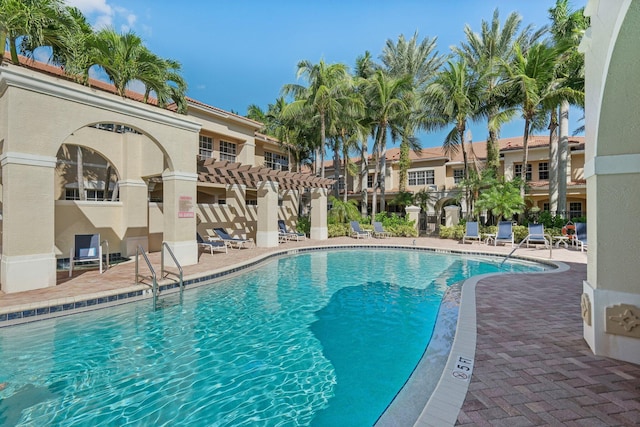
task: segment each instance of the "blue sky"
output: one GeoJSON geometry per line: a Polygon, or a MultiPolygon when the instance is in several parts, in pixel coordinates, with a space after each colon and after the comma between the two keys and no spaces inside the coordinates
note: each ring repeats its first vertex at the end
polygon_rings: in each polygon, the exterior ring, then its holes
{"type": "MultiPolygon", "coordinates": [[[[183,74],[189,85],[188,95],[202,102],[244,115],[250,103],[265,108],[277,98],[283,85],[296,82],[296,64],[304,58],[316,63],[321,59],[328,63],[341,62],[353,67],[356,57],[368,50],[377,59],[387,39],[395,40],[403,33],[408,39],[417,31],[420,37],[437,37],[437,50],[441,53],[450,53],[450,46],[457,45],[463,40],[465,23],[479,32],[481,20],[491,20],[494,9],[499,8],[501,20],[514,10],[523,17],[523,23],[541,27],[548,23],[548,9],[555,4],[555,0],[379,0],[272,1],[242,0],[230,1],[192,0],[179,2],[174,0],[66,0],[67,4],[79,7],[96,28],[111,26],[121,31],[132,30],[142,37],[147,47],[160,56],[177,60],[182,64],[183,74]]],[[[446,132],[419,135],[424,147],[441,146],[446,132]]],[[[523,123],[519,120],[502,127],[502,137],[522,136],[523,123]]],[[[484,140],[487,133],[483,122],[471,126],[474,140],[484,140]]],[[[571,131],[581,124],[582,112],[574,109],[571,113],[571,131]]],[[[587,0],[571,0],[573,10],[585,6],[587,0]]]]}

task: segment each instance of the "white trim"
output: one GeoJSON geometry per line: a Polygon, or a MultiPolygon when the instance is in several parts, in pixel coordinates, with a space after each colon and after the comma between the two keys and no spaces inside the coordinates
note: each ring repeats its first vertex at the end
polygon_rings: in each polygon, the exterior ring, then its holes
{"type": "Polygon", "coordinates": [[[172,180],[183,181],[196,182],[198,177],[197,173],[193,173],[178,171],[169,171],[163,173],[162,176],[163,181],[168,181],[172,180]]]}
{"type": "Polygon", "coordinates": [[[0,165],[3,167],[8,164],[13,164],[44,167],[55,168],[57,163],[57,158],[55,157],[38,155],[34,154],[18,152],[5,152],[0,157],[0,165]]]}
{"type": "Polygon", "coordinates": [[[640,154],[626,154],[622,155],[597,156],[592,160],[585,162],[584,171],[585,179],[595,175],[608,175],[631,174],[635,174],[640,173],[640,154]]]}
{"type": "Polygon", "coordinates": [[[120,188],[125,187],[142,187],[146,188],[147,184],[142,180],[131,179],[127,179],[125,180],[120,180],[118,181],[118,185],[120,188]]]}
{"type": "Polygon", "coordinates": [[[172,112],[154,107],[147,106],[137,101],[123,99],[117,96],[106,93],[77,84],[59,79],[53,79],[41,73],[28,71],[12,65],[2,66],[0,86],[11,86],[52,96],[81,104],[103,109],[129,116],[194,132],[199,132],[202,127],[201,123],[196,122],[172,112]]]}

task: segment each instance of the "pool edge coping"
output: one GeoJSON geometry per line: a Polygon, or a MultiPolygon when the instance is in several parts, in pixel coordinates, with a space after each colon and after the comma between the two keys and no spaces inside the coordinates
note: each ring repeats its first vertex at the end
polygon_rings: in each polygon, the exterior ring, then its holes
{"type": "MultiPolygon", "coordinates": [[[[413,425],[418,427],[429,426],[439,427],[444,426],[454,426],[456,422],[465,399],[472,379],[473,371],[473,364],[467,381],[455,378],[453,373],[461,371],[457,368],[459,356],[474,362],[477,339],[477,323],[476,286],[480,281],[501,274],[499,273],[488,273],[466,279],[463,284],[455,336],[452,344],[450,353],[439,381],[420,415],[413,425]]],[[[512,274],[558,274],[570,270],[570,266],[566,262],[558,261],[544,260],[541,262],[556,265],[556,269],[530,273],[509,273],[512,274]]],[[[527,260],[542,261],[533,258],[527,260]]]]}

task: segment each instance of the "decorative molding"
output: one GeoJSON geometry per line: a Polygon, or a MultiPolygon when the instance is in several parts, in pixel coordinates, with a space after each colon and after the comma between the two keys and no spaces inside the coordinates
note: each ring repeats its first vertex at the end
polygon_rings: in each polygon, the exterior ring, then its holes
{"type": "Polygon", "coordinates": [[[605,327],[607,333],[615,335],[621,335],[636,338],[640,338],[640,308],[627,304],[620,304],[606,308],[606,323],[605,327]]]}
{"type": "Polygon", "coordinates": [[[591,318],[592,308],[591,302],[588,294],[584,292],[581,296],[581,313],[583,321],[589,326],[592,326],[592,322],[591,318]]]}
{"type": "Polygon", "coordinates": [[[640,154],[625,154],[623,155],[618,155],[596,156],[594,159],[587,161],[584,167],[584,173],[586,179],[594,175],[607,175],[630,174],[635,174],[640,173],[640,154]]]}
{"type": "Polygon", "coordinates": [[[163,181],[168,181],[172,180],[181,181],[197,182],[198,174],[194,173],[185,172],[179,171],[169,171],[162,174],[163,181]]]}
{"type": "Polygon", "coordinates": [[[38,155],[34,154],[18,152],[5,152],[0,157],[0,165],[3,167],[9,164],[13,164],[44,167],[55,168],[57,163],[57,158],[55,157],[38,155]]]}

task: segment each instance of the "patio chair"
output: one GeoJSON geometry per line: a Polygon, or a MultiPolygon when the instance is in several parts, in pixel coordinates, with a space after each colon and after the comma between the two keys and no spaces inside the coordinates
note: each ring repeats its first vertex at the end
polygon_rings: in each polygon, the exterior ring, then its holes
{"type": "Polygon", "coordinates": [[[572,241],[575,246],[580,246],[582,253],[587,246],[587,223],[581,223],[575,222],[575,235],[572,241]]]}
{"type": "Polygon", "coordinates": [[[196,233],[197,237],[198,246],[206,250],[210,251],[211,255],[213,255],[214,250],[223,251],[228,254],[227,246],[224,241],[220,240],[211,240],[205,241],[199,233],[196,233]]]}
{"type": "Polygon", "coordinates": [[[74,242],[74,246],[70,249],[69,272],[69,277],[72,277],[74,265],[80,263],[98,262],[99,266],[99,270],[102,275],[103,271],[103,260],[100,234],[81,234],[75,235],[74,242]]]}
{"type": "Polygon", "coordinates": [[[495,247],[499,241],[505,243],[509,242],[513,248],[514,244],[514,236],[512,228],[512,221],[500,221],[498,224],[498,228],[497,233],[494,239],[494,245],[495,247]]]}
{"type": "Polygon", "coordinates": [[[479,226],[478,222],[474,221],[467,221],[465,234],[463,237],[462,243],[464,244],[466,240],[471,240],[475,239],[476,240],[481,241],[481,237],[479,231],[479,226]]]}
{"type": "Polygon", "coordinates": [[[288,230],[284,221],[285,220],[278,220],[279,234],[279,236],[284,238],[287,240],[293,240],[295,239],[297,241],[302,240],[306,240],[306,235],[303,233],[297,232],[293,232],[288,230]]]}
{"type": "Polygon", "coordinates": [[[235,245],[239,249],[250,243],[254,243],[252,239],[248,239],[236,238],[228,234],[224,228],[214,228],[213,230],[216,234],[225,244],[230,246],[235,245]]]}
{"type": "Polygon", "coordinates": [[[550,243],[547,239],[544,234],[544,228],[543,224],[528,224],[528,234],[526,238],[525,237],[527,248],[529,247],[529,243],[543,243],[547,249],[550,243]]]}
{"type": "Polygon", "coordinates": [[[383,226],[381,222],[373,222],[373,228],[374,226],[373,232],[373,236],[377,238],[384,238],[391,237],[391,233],[387,231],[385,231],[383,226]]]}
{"type": "Polygon", "coordinates": [[[351,236],[357,238],[357,239],[362,238],[370,238],[371,236],[370,232],[368,231],[362,230],[358,221],[350,221],[351,232],[351,236]]]}

